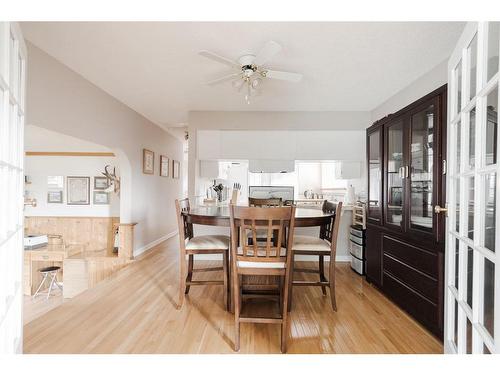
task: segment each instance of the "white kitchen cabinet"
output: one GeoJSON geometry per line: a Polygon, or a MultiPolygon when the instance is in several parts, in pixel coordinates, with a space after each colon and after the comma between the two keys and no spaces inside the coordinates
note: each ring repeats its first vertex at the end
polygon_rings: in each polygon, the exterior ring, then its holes
{"type": "Polygon", "coordinates": [[[200,177],[208,178],[213,179],[218,177],[219,173],[219,165],[218,161],[214,160],[200,160],[200,166],[199,173],[200,177]]]}
{"type": "Polygon", "coordinates": [[[361,177],[361,163],[358,161],[341,161],[336,165],[335,174],[336,179],[356,179],[361,177]]]}

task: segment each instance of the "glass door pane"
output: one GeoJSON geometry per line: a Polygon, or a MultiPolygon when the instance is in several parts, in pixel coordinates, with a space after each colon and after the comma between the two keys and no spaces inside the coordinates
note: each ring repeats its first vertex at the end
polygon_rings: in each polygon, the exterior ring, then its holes
{"type": "Polygon", "coordinates": [[[411,209],[410,220],[410,228],[417,229],[432,233],[433,229],[433,181],[435,138],[435,107],[433,103],[424,109],[412,115],[411,120],[410,157],[411,185],[410,183],[410,205],[411,209]]]}
{"type": "Polygon", "coordinates": [[[385,217],[386,224],[392,224],[397,226],[401,226],[403,222],[404,180],[405,171],[403,151],[404,147],[404,137],[403,133],[404,125],[403,121],[401,120],[387,126],[387,155],[386,176],[387,190],[385,217]]]}
{"type": "Polygon", "coordinates": [[[368,218],[376,221],[380,221],[381,203],[381,179],[382,175],[381,170],[381,157],[380,153],[381,139],[380,140],[381,132],[382,131],[378,130],[368,135],[368,154],[369,158],[368,163],[369,164],[368,169],[369,173],[368,177],[369,193],[368,218]]]}

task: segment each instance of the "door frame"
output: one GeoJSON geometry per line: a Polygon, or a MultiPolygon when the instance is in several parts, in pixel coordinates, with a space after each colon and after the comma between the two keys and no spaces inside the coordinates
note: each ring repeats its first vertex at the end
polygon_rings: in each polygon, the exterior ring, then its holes
{"type": "MultiPolygon", "coordinates": [[[[492,353],[500,353],[498,342],[500,333],[500,266],[500,235],[495,238],[495,252],[484,248],[484,217],[486,200],[485,187],[487,174],[496,173],[496,210],[495,227],[500,228],[499,201],[500,186],[499,182],[500,166],[498,162],[488,166],[484,164],[486,153],[482,147],[486,136],[486,123],[485,119],[487,95],[499,86],[499,71],[488,82],[486,73],[488,49],[488,22],[468,22],[448,62],[448,81],[449,85],[448,98],[448,151],[447,196],[449,207],[446,229],[444,344],[445,353],[467,353],[467,326],[470,321],[471,339],[471,353],[483,353],[483,344],[492,353]],[[496,343],[483,325],[485,258],[495,265],[494,296],[494,335],[496,343]],[[471,55],[469,48],[475,37],[477,41],[475,71],[476,90],[470,99],[470,80],[471,55]],[[471,109],[475,109],[474,143],[474,168],[469,168],[470,133],[469,118],[471,109]],[[467,304],[468,249],[472,249],[473,258],[472,277],[472,307],[467,304]],[[469,236],[469,181],[474,177],[473,204],[473,240],[469,236]],[[457,265],[455,259],[456,253],[455,246],[458,240],[459,247],[459,259],[457,265]],[[456,344],[455,341],[455,308],[458,312],[456,344]],[[458,290],[455,286],[455,272],[458,268],[458,290]],[[460,103],[458,103],[458,86],[461,92],[460,103]],[[459,231],[455,230],[458,217],[459,231]],[[457,182],[459,193],[458,199],[456,194],[457,182]],[[457,202],[459,206],[459,213],[457,217],[457,202]],[[457,154],[461,160],[457,164],[457,154]]],[[[497,138],[496,151],[500,150],[500,144],[497,138]]],[[[497,130],[499,125],[497,113],[497,130]]]]}

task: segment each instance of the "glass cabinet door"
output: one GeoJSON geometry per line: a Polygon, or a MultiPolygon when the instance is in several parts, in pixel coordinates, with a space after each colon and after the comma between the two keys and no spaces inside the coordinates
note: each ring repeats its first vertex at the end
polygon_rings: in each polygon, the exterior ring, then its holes
{"type": "Polygon", "coordinates": [[[381,208],[382,186],[382,168],[381,145],[381,128],[368,134],[367,144],[368,150],[368,211],[367,216],[368,220],[380,223],[381,219],[381,208]]]}
{"type": "Polygon", "coordinates": [[[411,116],[410,125],[409,163],[410,171],[409,193],[410,195],[410,210],[409,225],[410,229],[415,229],[426,232],[433,232],[433,206],[434,199],[433,194],[434,180],[433,182],[435,145],[436,139],[436,106],[433,104],[429,104],[411,116]]]}
{"type": "Polygon", "coordinates": [[[393,225],[401,228],[403,224],[404,187],[405,166],[404,159],[404,124],[403,120],[398,120],[394,122],[387,124],[385,132],[386,136],[386,156],[385,175],[387,190],[386,188],[385,209],[385,223],[388,225],[393,225]]]}

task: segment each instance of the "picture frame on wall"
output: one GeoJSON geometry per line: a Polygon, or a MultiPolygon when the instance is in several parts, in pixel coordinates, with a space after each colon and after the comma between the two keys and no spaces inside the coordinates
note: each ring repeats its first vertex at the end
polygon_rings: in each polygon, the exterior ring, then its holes
{"type": "Polygon", "coordinates": [[[107,177],[101,176],[95,176],[94,179],[94,190],[104,190],[108,188],[109,186],[109,181],[107,177]]]}
{"type": "Polygon", "coordinates": [[[90,205],[90,177],[72,176],[67,176],[67,205],[90,205]]]}
{"type": "Polygon", "coordinates": [[[146,174],[154,174],[154,152],[150,150],[146,149],[143,149],[143,173],[146,174]]]}
{"type": "Polygon", "coordinates": [[[175,179],[179,179],[180,177],[180,162],[175,160],[173,160],[172,169],[172,177],[175,179]]]}
{"type": "Polygon", "coordinates": [[[160,155],[160,176],[164,177],[168,177],[169,175],[169,168],[170,162],[169,158],[164,155],[160,155]]]}
{"type": "Polygon", "coordinates": [[[110,195],[108,192],[100,191],[94,191],[93,194],[93,204],[96,205],[106,205],[110,204],[110,195]]]}
{"type": "Polygon", "coordinates": [[[59,191],[48,191],[47,196],[47,203],[63,203],[63,191],[61,190],[59,191]]]}

